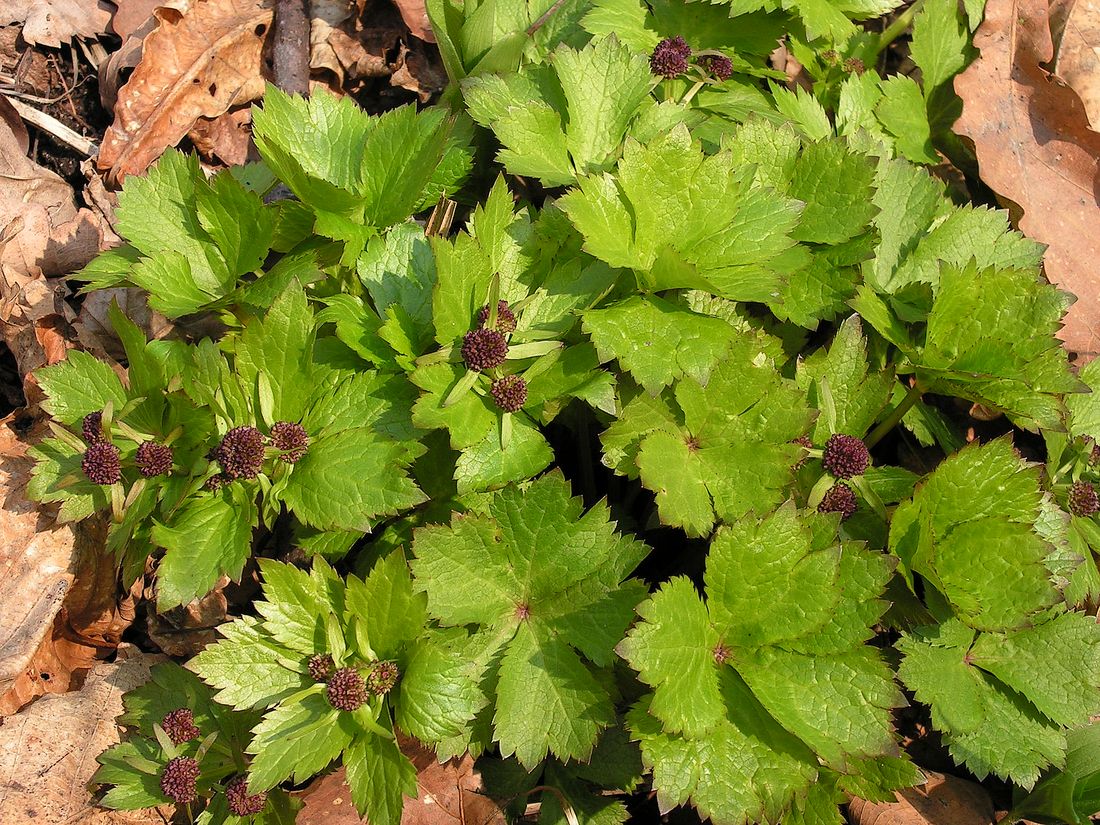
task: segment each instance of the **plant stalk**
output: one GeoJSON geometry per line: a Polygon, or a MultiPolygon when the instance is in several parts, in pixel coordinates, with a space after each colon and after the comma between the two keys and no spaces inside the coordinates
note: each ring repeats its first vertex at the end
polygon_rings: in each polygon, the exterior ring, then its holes
{"type": "Polygon", "coordinates": [[[924,390],[916,381],[909,389],[905,397],[891,412],[870,434],[864,441],[868,449],[873,447],[899,423],[904,416],[921,398],[924,390]]]}
{"type": "MultiPolygon", "coordinates": [[[[914,18],[923,6],[926,0],[916,0],[901,13],[880,35],[874,56],[874,61],[895,40],[909,28],[914,18]]],[[[869,65],[874,62],[869,60],[869,65]]]]}

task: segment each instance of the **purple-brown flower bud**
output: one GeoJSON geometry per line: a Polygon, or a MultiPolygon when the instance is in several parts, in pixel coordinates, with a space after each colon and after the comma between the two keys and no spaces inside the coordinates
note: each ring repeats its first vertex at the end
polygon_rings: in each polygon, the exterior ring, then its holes
{"type": "Polygon", "coordinates": [[[497,406],[505,412],[517,412],[523,407],[527,399],[527,386],[525,380],[520,375],[507,375],[492,382],[490,388],[490,394],[497,406]]]}
{"type": "Polygon", "coordinates": [[[228,430],[214,453],[214,458],[222,468],[223,474],[231,479],[248,479],[255,478],[262,468],[264,457],[264,437],[259,430],[251,426],[241,426],[228,430]]]}
{"type": "Polygon", "coordinates": [[[173,462],[173,452],[171,447],[150,441],[139,445],[135,455],[135,462],[141,475],[145,478],[149,478],[170,473],[173,462]]]}
{"type": "Polygon", "coordinates": [[[823,451],[822,462],[827,472],[839,479],[848,479],[862,474],[870,464],[870,456],[866,446],[862,440],[853,436],[842,434],[833,434],[827,441],[823,451]]]}
{"type": "Polygon", "coordinates": [[[84,473],[89,480],[96,484],[103,485],[111,485],[121,480],[121,469],[120,454],[118,448],[106,441],[97,441],[89,446],[82,459],[81,466],[84,473]]]}
{"type": "Polygon", "coordinates": [[[469,370],[481,371],[497,367],[504,363],[506,359],[508,348],[507,342],[503,334],[497,330],[477,329],[467,333],[464,337],[461,349],[462,356],[469,370]]]}
{"type": "Polygon", "coordinates": [[[187,756],[178,756],[168,761],[161,775],[160,782],[161,789],[165,796],[178,805],[186,805],[196,800],[196,784],[200,771],[198,762],[194,758],[187,756]]]}
{"type": "Polygon", "coordinates": [[[676,77],[687,71],[691,54],[691,49],[682,36],[675,36],[661,41],[654,50],[650,59],[650,67],[653,74],[669,78],[676,77]]]}

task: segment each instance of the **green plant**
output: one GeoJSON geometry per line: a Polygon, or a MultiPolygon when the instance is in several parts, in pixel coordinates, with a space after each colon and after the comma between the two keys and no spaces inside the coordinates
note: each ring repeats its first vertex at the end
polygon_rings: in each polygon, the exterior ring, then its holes
{"type": "Polygon", "coordinates": [[[168,759],[183,758],[169,789],[212,823],[267,802],[257,822],[288,802],[280,789],[344,764],[356,807],[378,825],[393,825],[417,783],[399,734],[412,735],[444,758],[470,751],[513,802],[541,792],[545,821],[622,821],[624,795],[649,782],[661,808],[690,803],[715,822],[837,822],[845,794],[883,800],[922,777],[898,745],[894,713],[910,690],[963,768],[1063,795],[1059,769],[1077,770],[1078,738],[1100,701],[1100,629],[1080,608],[1100,596],[1095,495],[1099,367],[1073,372],[1055,334],[1069,299],[1041,279],[1041,247],[1011,229],[1005,212],[950,201],[943,185],[918,166],[951,142],[931,126],[973,22],[937,0],[909,12],[924,88],[905,76],[882,80],[871,66],[884,43],[852,24],[889,6],[579,2],[542,6],[496,2],[430,5],[453,81],[448,110],[404,108],[376,118],[321,93],[306,102],[271,89],[254,119],[261,163],[204,180],[195,162],[173,152],[122,192],[119,227],[128,242],[76,275],[94,289],[132,284],[179,324],[168,339],[151,341],[115,307],[110,318],[126,349],[126,378],[84,352],[37,373],[55,429],[39,446],[31,495],[73,521],[105,512],[127,586],[153,561],[159,610],[200,598],[222,577],[260,576],[265,594],[183,670],[167,669],[129,699],[127,720],[140,734],[103,756],[104,805],[131,808],[165,801],[158,777],[168,759]],[[765,58],[781,33],[817,81],[812,94],[779,86],[765,58]],[[957,400],[997,415],[1000,436],[963,447],[957,400]],[[461,230],[411,219],[451,196],[472,206],[461,230]],[[184,721],[166,714],[187,707],[204,738],[183,740],[184,721]],[[278,179],[296,196],[266,204],[257,194],[278,179]],[[928,464],[899,466],[913,444],[928,464]]]}

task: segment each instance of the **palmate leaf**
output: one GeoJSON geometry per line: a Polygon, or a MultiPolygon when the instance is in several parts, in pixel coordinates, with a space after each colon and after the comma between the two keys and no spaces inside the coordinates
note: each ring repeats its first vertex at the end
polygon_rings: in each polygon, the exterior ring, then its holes
{"type": "Polygon", "coordinates": [[[1030,788],[1045,767],[1061,765],[1066,747],[1066,729],[1083,725],[1100,707],[1100,628],[1090,618],[1054,607],[1059,598],[1044,562],[1051,548],[1038,532],[1042,499],[1037,472],[1013,454],[1009,441],[1000,439],[983,446],[971,446],[945,461],[919,488],[911,500],[899,506],[891,526],[890,545],[907,575],[921,574],[927,588],[935,588],[955,616],[941,625],[916,629],[898,644],[904,656],[899,674],[921,701],[930,705],[937,728],[942,731],[954,757],[980,776],[992,773],[1030,788]]]}
{"type": "Polygon", "coordinates": [[[456,515],[448,526],[427,525],[415,533],[412,567],[417,586],[427,593],[429,612],[444,625],[477,625],[481,648],[476,654],[487,661],[502,650],[498,682],[491,698],[495,711],[492,728],[505,756],[513,754],[529,769],[550,753],[561,759],[587,759],[600,731],[615,721],[611,699],[603,682],[596,677],[595,665],[610,663],[611,648],[629,623],[632,610],[645,591],[640,582],[620,583],[647,552],[642,544],[616,534],[605,505],[599,505],[584,513],[579,499],[571,499],[567,482],[556,471],[532,483],[526,491],[511,486],[493,497],[485,515],[456,515]],[[599,617],[600,632],[595,637],[585,615],[599,617]]]}
{"type": "Polygon", "coordinates": [[[738,164],[732,150],[706,157],[682,124],[644,145],[629,138],[615,172],[586,176],[558,202],[585,239],[584,250],[612,266],[634,269],[644,290],[680,288],[699,289],[736,300],[769,301],[781,281],[779,257],[796,244],[791,235],[799,221],[800,203],[756,183],[748,169],[738,164]]]}
{"type": "Polygon", "coordinates": [[[617,422],[604,434],[605,461],[630,474],[630,462],[635,465],[644,485],[655,492],[662,522],[681,527],[691,535],[706,535],[718,519],[733,520],[751,511],[763,512],[781,502],[800,448],[789,443],[807,431],[812,417],[803,392],[778,374],[773,363],[774,342],[762,334],[744,333],[735,338],[728,353],[712,372],[705,386],[688,377],[678,382],[673,390],[656,399],[640,395],[624,408],[617,422]]]}
{"type": "Polygon", "coordinates": [[[476,122],[493,130],[504,147],[497,158],[511,173],[537,177],[548,186],[572,183],[577,175],[605,170],[614,160],[629,126],[649,92],[649,73],[646,59],[610,36],[577,51],[562,45],[552,53],[549,66],[527,67],[517,74],[477,76],[462,83],[469,112],[476,122]]]}
{"type": "Polygon", "coordinates": [[[884,558],[852,544],[840,546],[819,516],[803,517],[789,504],[759,522],[749,517],[717,531],[706,566],[706,604],[687,578],[675,577],[638,608],[641,620],[616,649],[654,690],[628,717],[665,807],[691,800],[703,815],[725,824],[777,819],[818,777],[819,760],[843,773],[850,761],[887,755],[894,750],[889,711],[903,702],[886,668],[866,642],[887,604],[879,598],[891,571],[884,558]]]}
{"type": "Polygon", "coordinates": [[[453,123],[441,108],[417,112],[415,107],[404,107],[379,116],[366,115],[352,100],[322,93],[305,99],[287,95],[270,85],[265,94],[263,108],[254,110],[254,131],[257,147],[269,167],[305,203],[318,212],[356,219],[369,228],[394,225],[438,199],[441,194],[453,191],[469,169],[470,156],[461,139],[452,137],[453,123]]]}

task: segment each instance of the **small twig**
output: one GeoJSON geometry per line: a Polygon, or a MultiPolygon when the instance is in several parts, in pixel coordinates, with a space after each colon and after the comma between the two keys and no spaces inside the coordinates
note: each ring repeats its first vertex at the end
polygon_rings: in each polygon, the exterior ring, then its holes
{"type": "Polygon", "coordinates": [[[50,55],[51,64],[56,72],[59,81],[65,93],[65,100],[69,107],[74,118],[80,119],[72,99],[72,95],[69,84],[66,81],[59,63],[53,55],[50,55]]]}
{"type": "MultiPolygon", "coordinates": [[[[4,85],[0,89],[0,93],[8,97],[15,97],[33,103],[45,105],[49,105],[65,99],[68,95],[68,93],[51,98],[44,98],[29,94],[17,91],[4,85]]],[[[89,79],[86,77],[81,81],[81,85],[89,79]]]]}
{"type": "Polygon", "coordinates": [[[306,0],[276,0],[275,6],[272,56],[274,84],[287,93],[309,96],[309,44],[310,24],[306,9],[306,0]]]}
{"type": "Polygon", "coordinates": [[[43,131],[48,133],[61,142],[80,153],[88,157],[94,157],[98,152],[98,147],[94,142],[76,132],[55,118],[28,105],[20,100],[5,96],[19,115],[28,123],[43,131]]]}

